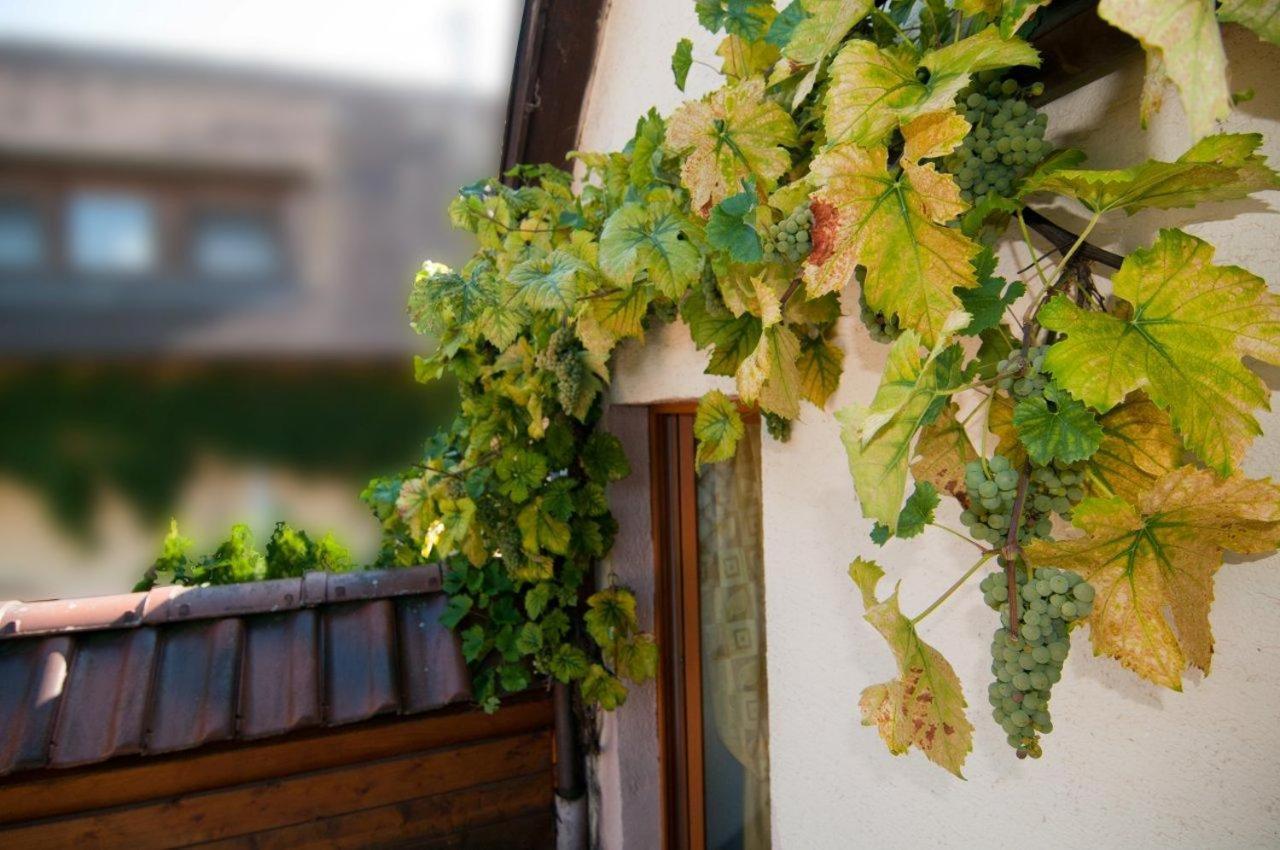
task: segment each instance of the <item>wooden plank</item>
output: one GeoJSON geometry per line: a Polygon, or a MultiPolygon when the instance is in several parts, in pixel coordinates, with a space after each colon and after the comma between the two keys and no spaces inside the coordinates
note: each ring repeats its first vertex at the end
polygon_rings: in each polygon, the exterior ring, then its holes
{"type": "Polygon", "coordinates": [[[547,815],[530,815],[504,822],[484,826],[445,838],[425,843],[413,841],[381,845],[380,850],[411,848],[415,850],[544,850],[555,846],[555,819],[547,815]]]}
{"type": "Polygon", "coordinates": [[[0,847],[19,847],[29,850],[72,847],[128,848],[132,850],[172,847],[176,836],[188,843],[217,840],[321,818],[339,812],[370,808],[550,769],[550,731],[544,731],[350,767],[338,768],[223,790],[180,797],[175,800],[51,820],[0,830],[0,847]]]}
{"type": "Polygon", "coordinates": [[[687,828],[689,848],[705,847],[704,753],[702,708],[701,596],[699,566],[695,447],[693,431],[694,415],[682,414],[678,417],[679,442],[680,582],[684,676],[683,704],[687,741],[685,790],[688,819],[687,828]]]}
{"type": "Polygon", "coordinates": [[[305,850],[309,848],[360,848],[395,842],[419,842],[466,832],[474,828],[536,813],[549,820],[553,818],[552,791],[548,772],[542,772],[444,794],[438,794],[225,840],[197,845],[202,850],[305,850]]]}
{"type": "Polygon", "coordinates": [[[209,748],[199,752],[168,757],[141,757],[73,771],[50,770],[13,777],[0,785],[0,824],[32,820],[170,797],[438,748],[444,746],[547,728],[552,724],[551,701],[541,694],[537,698],[507,700],[500,711],[490,716],[470,707],[442,710],[421,717],[386,719],[350,727],[307,732],[295,736],[209,748]]]}

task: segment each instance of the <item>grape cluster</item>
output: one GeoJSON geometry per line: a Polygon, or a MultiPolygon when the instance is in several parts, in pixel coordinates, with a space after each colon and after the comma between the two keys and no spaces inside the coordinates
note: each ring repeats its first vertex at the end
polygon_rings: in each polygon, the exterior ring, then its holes
{"type": "Polygon", "coordinates": [[[786,442],[790,440],[792,429],[792,420],[782,416],[769,412],[765,412],[764,417],[767,431],[772,438],[780,442],[786,442]]]}
{"type": "Polygon", "coordinates": [[[1042,370],[1047,345],[1030,348],[1025,357],[1020,349],[1016,349],[1005,359],[1000,360],[997,366],[997,373],[1005,376],[999,379],[997,386],[1011,394],[1015,401],[1042,394],[1049,381],[1049,375],[1042,370]]]}
{"type": "Polygon", "coordinates": [[[536,363],[538,367],[552,373],[556,382],[557,398],[562,409],[569,411],[575,410],[585,374],[585,367],[575,343],[575,335],[566,325],[553,331],[546,348],[537,355],[536,363]]]}
{"type": "MultiPolygon", "coordinates": [[[[970,86],[958,93],[958,101],[971,128],[962,145],[944,163],[946,170],[953,174],[966,202],[975,203],[989,196],[1012,196],[1019,182],[1047,156],[1051,147],[1043,140],[1048,117],[1028,104],[1021,96],[1024,92],[1013,79],[999,79],[995,72],[987,71],[978,74],[970,86]]],[[[1035,83],[1024,91],[1033,97],[1043,93],[1043,84],[1035,83]]]]}
{"type": "MultiPolygon", "coordinates": [[[[998,546],[1006,540],[1015,500],[1019,475],[1003,455],[995,454],[985,463],[980,459],[969,462],[965,468],[965,481],[969,504],[959,517],[974,539],[998,546]]],[[[1052,513],[1070,520],[1070,510],[1084,497],[1082,464],[1069,464],[1056,461],[1049,465],[1032,467],[1017,536],[1019,542],[1024,543],[1033,538],[1046,538],[1052,533],[1052,513]]]]}
{"type": "Polygon", "coordinates": [[[798,263],[808,255],[811,249],[811,231],[814,216],[807,201],[780,222],[768,226],[761,240],[765,262],[778,262],[784,259],[792,263],[798,263]]]}
{"type": "Polygon", "coordinates": [[[984,578],[980,585],[987,605],[1000,613],[1002,627],[996,631],[992,643],[992,672],[997,679],[989,687],[989,698],[995,720],[1005,732],[1009,744],[1016,749],[1019,758],[1041,756],[1039,734],[1052,731],[1049,704],[1051,686],[1060,681],[1062,668],[1069,651],[1069,628],[1072,623],[1090,615],[1095,589],[1073,572],[1040,567],[1029,581],[1023,568],[1018,570],[1020,629],[1016,638],[1011,632],[1007,581],[1004,572],[995,572],[984,578]]]}
{"type": "Polygon", "coordinates": [[[860,288],[859,295],[859,318],[868,331],[873,340],[884,343],[891,343],[899,337],[902,331],[896,315],[885,316],[884,314],[875,312],[867,303],[860,288]]]}

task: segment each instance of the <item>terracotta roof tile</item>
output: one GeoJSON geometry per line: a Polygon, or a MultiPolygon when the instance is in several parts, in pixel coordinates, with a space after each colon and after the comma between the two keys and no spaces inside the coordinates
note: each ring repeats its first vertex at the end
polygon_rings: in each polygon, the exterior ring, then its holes
{"type": "Polygon", "coordinates": [[[91,763],[126,754],[171,752],[235,738],[260,738],[315,726],[349,723],[392,712],[421,712],[470,698],[470,682],[455,635],[438,623],[445,604],[438,565],[348,574],[311,573],[301,578],[222,587],[156,589],[149,592],[79,600],[0,604],[0,775],[23,769],[91,763]]]}

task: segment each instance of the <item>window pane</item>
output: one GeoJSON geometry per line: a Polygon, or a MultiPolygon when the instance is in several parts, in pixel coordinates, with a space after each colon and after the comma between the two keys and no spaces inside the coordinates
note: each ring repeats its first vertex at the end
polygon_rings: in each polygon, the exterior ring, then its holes
{"type": "Polygon", "coordinates": [[[68,244],[71,263],[78,269],[91,272],[138,273],[153,270],[157,264],[158,250],[154,210],[146,199],[126,193],[82,193],[73,197],[69,209],[68,244]]]}
{"type": "Polygon", "coordinates": [[[280,251],[274,230],[264,216],[249,214],[219,213],[202,215],[196,223],[193,251],[195,268],[202,274],[217,277],[255,278],[277,274],[280,269],[280,251]]]}
{"type": "Polygon", "coordinates": [[[697,499],[703,705],[703,751],[706,847],[710,850],[766,850],[770,845],[770,811],[766,661],[765,651],[759,419],[752,419],[732,461],[705,466],[697,478],[697,499]]]}
{"type": "Polygon", "coordinates": [[[33,205],[19,200],[0,200],[0,269],[28,269],[39,265],[43,259],[44,251],[43,237],[38,214],[33,205]]]}

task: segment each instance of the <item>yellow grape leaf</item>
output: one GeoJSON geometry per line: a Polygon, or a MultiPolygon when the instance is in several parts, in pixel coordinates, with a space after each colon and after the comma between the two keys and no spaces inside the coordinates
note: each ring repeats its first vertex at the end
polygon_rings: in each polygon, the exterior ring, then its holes
{"type": "Polygon", "coordinates": [[[987,428],[998,440],[995,451],[1005,457],[1015,469],[1021,468],[1027,457],[1012,421],[1014,405],[1008,395],[1002,392],[997,392],[990,402],[991,407],[987,414],[987,428]]]}
{"type": "Polygon", "coordinates": [[[1085,466],[1087,493],[1096,496],[1118,496],[1133,503],[1160,478],[1177,467],[1183,454],[1181,440],[1174,431],[1169,416],[1141,393],[1132,393],[1127,399],[1100,419],[1104,434],[1101,445],[1085,466]]]}
{"type": "Polygon", "coordinates": [[[964,492],[965,466],[968,462],[977,459],[978,455],[966,431],[957,418],[958,406],[951,401],[934,422],[921,428],[915,450],[916,458],[910,466],[911,474],[917,482],[928,481],[940,492],[956,496],[964,492]]]}
{"type": "Polygon", "coordinates": [[[967,209],[951,176],[937,172],[932,164],[920,165],[916,158],[941,156],[951,151],[962,140],[968,124],[953,113],[939,113],[918,118],[902,130],[906,141],[901,172],[895,175],[888,170],[887,151],[883,146],[864,148],[847,143],[828,150],[815,159],[810,170],[821,187],[812,195],[812,249],[803,271],[809,298],[842,290],[860,264],[866,271],[862,294],[874,312],[897,316],[901,327],[917,330],[925,345],[932,346],[940,337],[941,326],[949,315],[962,307],[953,290],[958,287],[972,288],[977,285],[972,259],[980,252],[980,246],[946,223],[967,209]]]}
{"type": "Polygon", "coordinates": [[[1220,21],[1238,23],[1252,30],[1260,37],[1274,44],[1280,45],[1280,0],[1224,0],[1218,9],[1218,17],[1220,21]]]}
{"type": "Polygon", "coordinates": [[[886,600],[877,600],[876,590],[884,571],[874,562],[857,559],[850,565],[849,573],[862,595],[866,620],[882,635],[894,655],[900,674],[898,678],[866,688],[860,698],[863,725],[875,725],[891,753],[898,756],[914,745],[931,761],[961,778],[963,764],[972,747],[973,727],[965,713],[967,706],[960,682],[954,670],[942,655],[920,638],[913,623],[900,611],[897,588],[886,600]]]}
{"type": "Polygon", "coordinates": [[[739,442],[745,434],[745,427],[736,403],[719,390],[712,390],[702,396],[698,403],[693,429],[697,442],[695,465],[700,468],[704,463],[716,463],[733,457],[739,442]]]}
{"type": "Polygon", "coordinates": [[[628,338],[643,338],[643,321],[653,296],[653,287],[639,282],[627,288],[598,293],[579,302],[579,314],[576,331],[587,350],[597,355],[606,357],[620,340],[628,338]]]}
{"type": "Polygon", "coordinates": [[[838,387],[843,367],[843,351],[838,346],[819,337],[818,339],[807,341],[802,347],[797,365],[799,372],[800,388],[802,396],[818,407],[823,408],[830,397],[838,387]]]}
{"type": "Polygon", "coordinates": [[[1184,232],[1171,229],[1161,231],[1154,246],[1131,253],[1113,279],[1114,293],[1134,307],[1131,319],[1082,309],[1059,295],[1042,308],[1039,319],[1044,327],[1067,335],[1049,348],[1044,366],[1068,392],[1101,412],[1111,409],[1133,390],[1143,389],[1155,404],[1168,411],[1186,447],[1221,474],[1229,474],[1260,429],[1251,411],[1268,405],[1269,395],[1261,379],[1240,361],[1243,355],[1280,365],[1280,296],[1269,293],[1263,280],[1236,266],[1212,266],[1213,246],[1184,232]]]}
{"type": "Polygon", "coordinates": [[[801,0],[801,5],[808,15],[796,25],[782,53],[795,64],[812,66],[798,85],[792,101],[793,108],[798,107],[812,90],[825,59],[833,52],[853,26],[869,13],[873,4],[872,0],[801,0]]]}
{"type": "Polygon", "coordinates": [[[764,41],[748,41],[737,35],[731,34],[724,39],[715,52],[723,59],[721,71],[724,76],[738,80],[766,72],[776,63],[780,55],[777,47],[764,41]]]}
{"type": "Polygon", "coordinates": [[[1138,39],[1146,50],[1148,82],[1144,87],[1142,113],[1144,127],[1149,116],[1159,107],[1155,95],[1165,77],[1176,86],[1188,118],[1193,136],[1198,139],[1210,133],[1215,122],[1226,118],[1230,111],[1231,100],[1226,77],[1226,59],[1214,10],[1214,0],[1100,0],[1097,13],[1105,20],[1138,39]]]}
{"type": "Polygon", "coordinates": [[[902,46],[881,49],[867,39],[848,40],[830,65],[830,83],[825,100],[824,128],[830,144],[849,142],[866,147],[882,144],[893,129],[929,112],[952,110],[956,94],[968,84],[971,73],[1017,65],[1039,66],[1039,55],[1030,45],[1018,38],[1003,39],[994,25],[958,42],[921,54],[902,46]]]}
{"type": "Polygon", "coordinates": [[[1242,554],[1269,552],[1280,544],[1280,488],[1267,480],[1254,480],[1238,475],[1223,479],[1208,470],[1184,466],[1164,476],[1132,505],[1118,497],[1085,499],[1073,511],[1073,522],[1087,536],[1063,541],[1036,540],[1025,549],[1025,557],[1036,566],[1054,566],[1074,570],[1091,583],[1097,593],[1089,620],[1095,654],[1110,655],[1142,677],[1175,690],[1181,689],[1181,672],[1190,664],[1208,673],[1214,644],[1208,617],[1213,595],[1213,582],[1225,549],[1242,554]]]}
{"type": "Polygon", "coordinates": [[[740,192],[743,180],[754,179],[759,190],[770,191],[792,162],[786,148],[796,144],[796,128],[790,115],[777,104],[764,98],[764,80],[755,78],[715,90],[703,100],[686,102],[670,117],[664,144],[669,153],[682,155],[681,181],[691,194],[691,206],[705,217],[714,205],[730,195],[740,192]]]}
{"type": "Polygon", "coordinates": [[[800,345],[795,333],[783,324],[774,324],[764,328],[754,350],[740,364],[736,373],[736,382],[740,398],[748,404],[757,403],[761,409],[792,420],[798,416],[801,390],[798,363],[800,355],[800,345]]]}
{"type": "Polygon", "coordinates": [[[1195,206],[1203,202],[1239,199],[1259,190],[1280,187],[1280,179],[1257,151],[1263,142],[1261,134],[1218,134],[1201,139],[1174,162],[1151,161],[1126,169],[1095,170],[1070,168],[1041,171],[1030,180],[1024,195],[1047,191],[1075,198],[1090,209],[1100,213],[1122,208],[1130,214],[1144,208],[1170,208],[1195,206]]]}

